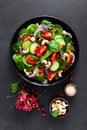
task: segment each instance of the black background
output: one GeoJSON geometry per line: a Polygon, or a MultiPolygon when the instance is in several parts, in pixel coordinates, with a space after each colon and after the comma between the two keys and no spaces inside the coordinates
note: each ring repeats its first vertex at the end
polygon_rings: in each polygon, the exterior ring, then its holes
{"type": "Polygon", "coordinates": [[[19,1],[13,0],[0,0],[0,130],[54,130],[86,130],[87,122],[87,85],[86,87],[87,82],[87,78],[86,74],[87,74],[86,56],[87,44],[86,40],[87,34],[87,1],[85,0],[48,0],[50,1],[44,0],[17,0],[19,1]],[[20,112],[15,110],[14,106],[15,102],[15,98],[17,97],[17,93],[15,94],[11,94],[10,91],[10,87],[11,83],[21,80],[22,82],[21,78],[17,76],[15,69],[10,62],[9,53],[9,51],[11,39],[14,33],[19,26],[24,22],[32,18],[41,15],[45,15],[56,16],[56,17],[61,19],[71,27],[74,31],[78,39],[79,43],[80,51],[80,55],[79,62],[75,71],[73,75],[74,81],[73,81],[78,87],[78,92],[75,98],[69,99],[70,104],[71,108],[69,113],[67,117],[62,119],[53,119],[50,115],[48,109],[49,102],[54,98],[54,97],[59,96],[59,92],[61,91],[65,84],[57,85],[50,89],[49,89],[37,88],[38,90],[40,89],[41,97],[41,105],[44,105],[46,109],[47,115],[47,117],[42,117],[42,113],[35,110],[29,113],[20,112]],[[8,98],[7,97],[8,95],[12,96],[8,98]],[[47,91],[47,93],[43,92],[47,91]]]}

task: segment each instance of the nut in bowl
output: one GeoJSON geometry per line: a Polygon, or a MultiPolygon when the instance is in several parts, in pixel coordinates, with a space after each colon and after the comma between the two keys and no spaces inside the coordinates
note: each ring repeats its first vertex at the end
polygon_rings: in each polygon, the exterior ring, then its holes
{"type": "Polygon", "coordinates": [[[66,116],[68,114],[69,110],[69,104],[67,100],[63,98],[59,97],[54,99],[53,99],[50,104],[49,107],[50,114],[55,118],[60,117],[61,117],[61,118],[66,116]]]}

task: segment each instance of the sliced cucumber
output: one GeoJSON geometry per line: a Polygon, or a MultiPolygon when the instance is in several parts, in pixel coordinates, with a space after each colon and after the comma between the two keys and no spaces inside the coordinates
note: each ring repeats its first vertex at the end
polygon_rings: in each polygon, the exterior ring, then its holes
{"type": "Polygon", "coordinates": [[[35,54],[35,50],[36,46],[39,46],[38,43],[34,42],[36,43],[32,43],[30,46],[30,53],[35,54]]]}
{"type": "Polygon", "coordinates": [[[56,42],[58,42],[61,46],[62,48],[62,45],[66,45],[65,41],[62,35],[56,35],[55,38],[56,42]]]}
{"type": "Polygon", "coordinates": [[[51,71],[55,71],[58,70],[58,69],[60,65],[58,61],[54,61],[53,60],[52,65],[50,68],[51,71]]]}
{"type": "Polygon", "coordinates": [[[30,47],[31,43],[31,41],[27,40],[22,43],[22,48],[25,50],[30,47]]]}
{"type": "Polygon", "coordinates": [[[31,67],[32,65],[28,63],[27,64],[26,57],[25,55],[23,58],[22,56],[22,60],[24,64],[28,67],[31,67]]]}

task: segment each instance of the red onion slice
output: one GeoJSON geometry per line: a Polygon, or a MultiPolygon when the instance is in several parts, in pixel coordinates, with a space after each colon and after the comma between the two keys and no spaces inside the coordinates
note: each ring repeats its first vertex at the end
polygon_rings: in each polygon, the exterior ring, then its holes
{"type": "Polygon", "coordinates": [[[38,67],[34,72],[34,73],[26,77],[30,78],[34,77],[38,71],[38,67]]]}
{"type": "Polygon", "coordinates": [[[45,30],[41,27],[39,27],[39,29],[38,27],[34,33],[33,37],[36,39],[36,36],[39,31],[43,31],[42,32],[45,30]]]}
{"type": "Polygon", "coordinates": [[[19,51],[21,55],[24,55],[22,49],[21,45],[20,47],[19,45],[19,51]]]}
{"type": "Polygon", "coordinates": [[[41,24],[42,28],[43,28],[47,31],[48,31],[48,27],[44,24],[41,24]]]}

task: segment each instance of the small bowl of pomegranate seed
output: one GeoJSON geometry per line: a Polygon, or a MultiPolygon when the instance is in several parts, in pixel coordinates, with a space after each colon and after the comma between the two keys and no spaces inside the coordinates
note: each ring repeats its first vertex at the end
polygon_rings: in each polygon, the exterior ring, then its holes
{"type": "Polygon", "coordinates": [[[68,102],[65,98],[59,97],[54,99],[50,102],[49,109],[51,116],[55,118],[59,117],[63,118],[61,117],[66,117],[67,113],[68,115],[69,109],[69,103],[68,102]]]}

